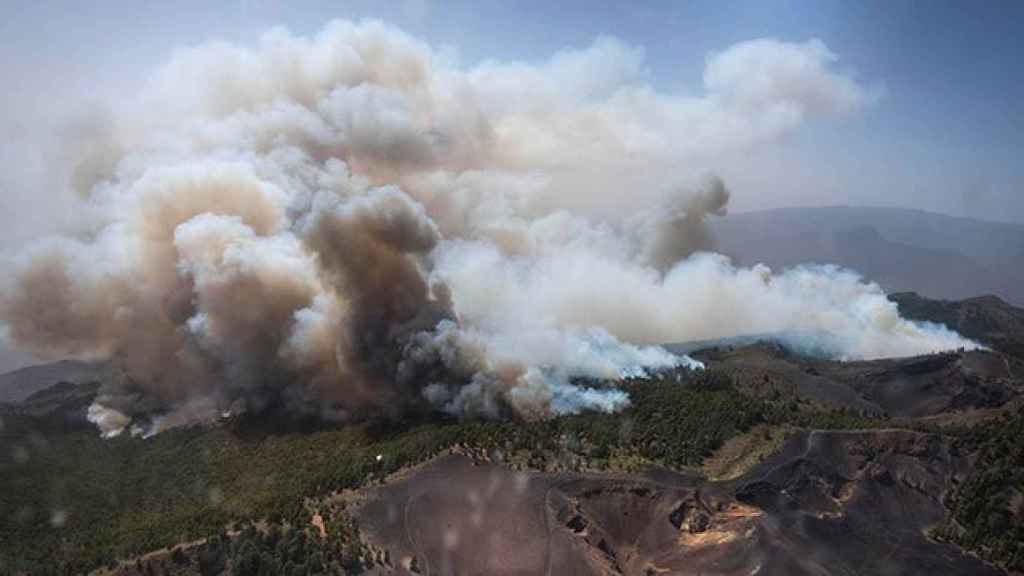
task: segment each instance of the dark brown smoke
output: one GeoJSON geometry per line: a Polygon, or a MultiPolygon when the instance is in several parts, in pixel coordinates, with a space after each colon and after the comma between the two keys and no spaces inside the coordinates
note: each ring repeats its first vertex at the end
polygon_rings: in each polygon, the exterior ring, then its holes
{"type": "Polygon", "coordinates": [[[836,334],[837,354],[852,357],[927,351],[965,344],[957,335],[903,321],[879,289],[851,273],[827,268],[774,273],[764,267],[736,268],[718,255],[696,254],[715,248],[704,219],[724,212],[730,196],[721,180],[713,178],[695,192],[678,195],[664,213],[651,215],[651,207],[665,204],[662,192],[701,168],[712,153],[766,142],[816,115],[845,110],[865,98],[857,83],[829,69],[834,58],[820,43],[748,42],[707,58],[707,94],[695,97],[643,87],[642,51],[605,38],[584,49],[561,52],[543,64],[487,61],[468,69],[454,66],[446,56],[386,24],[334,22],[312,38],[270,33],[252,48],[214,43],[179,52],[149,80],[143,93],[69,132],[51,167],[81,199],[73,231],[20,250],[0,277],[0,336],[42,358],[85,358],[110,362],[121,376],[107,386],[88,413],[107,435],[134,428],[145,434],[245,410],[279,409],[341,418],[366,407],[396,414],[423,404],[462,416],[538,418],[584,410],[618,411],[629,401],[613,382],[648,371],[696,363],[660,349],[659,343],[778,331],[815,331],[836,334]],[[761,78],[782,74],[800,90],[767,91],[746,72],[753,62],[761,78]]]}
{"type": "Polygon", "coordinates": [[[650,261],[658,270],[665,272],[677,263],[696,252],[712,251],[716,248],[713,235],[705,221],[708,215],[721,216],[726,215],[730,194],[721,178],[713,175],[703,187],[683,199],[681,208],[677,207],[670,208],[670,213],[661,223],[657,231],[650,261]]]}

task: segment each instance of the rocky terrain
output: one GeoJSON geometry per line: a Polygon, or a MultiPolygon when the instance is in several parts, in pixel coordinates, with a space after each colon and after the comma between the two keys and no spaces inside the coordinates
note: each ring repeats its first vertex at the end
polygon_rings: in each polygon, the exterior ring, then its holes
{"type": "Polygon", "coordinates": [[[999,407],[1020,395],[1024,364],[1015,357],[992,351],[958,351],[918,357],[846,362],[819,360],[796,356],[774,343],[760,343],[738,348],[720,348],[698,352],[699,359],[729,372],[738,385],[754,394],[780,396],[787,393],[815,402],[864,415],[916,418],[999,407]]]}
{"type": "Polygon", "coordinates": [[[806,431],[796,434],[779,452],[734,481],[718,483],[659,470],[629,476],[558,473],[524,473],[458,456],[442,458],[397,483],[374,490],[356,515],[370,544],[391,550],[392,561],[380,568],[380,573],[481,574],[944,574],[1000,574],[999,570],[949,544],[929,539],[926,530],[944,520],[943,496],[967,471],[969,460],[938,436],[900,430],[870,431],[806,431]]]}

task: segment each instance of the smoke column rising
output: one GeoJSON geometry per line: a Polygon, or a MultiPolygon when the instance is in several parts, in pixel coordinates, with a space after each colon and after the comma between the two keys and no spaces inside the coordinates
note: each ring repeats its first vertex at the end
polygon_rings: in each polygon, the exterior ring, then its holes
{"type": "Polygon", "coordinates": [[[831,67],[837,58],[820,42],[749,41],[708,56],[700,97],[658,92],[644,83],[643,51],[606,38],[539,63],[489,61],[467,68],[396,29],[378,22],[333,22],[313,38],[272,30],[253,48],[215,42],[180,51],[152,76],[143,92],[118,104],[86,138],[66,142],[62,170],[81,197],[77,233],[46,239],[13,256],[0,298],[0,322],[10,342],[39,356],[110,360],[123,376],[105,390],[88,415],[107,434],[117,434],[143,412],[160,415],[135,422],[143,433],[270,405],[342,418],[364,405],[395,412],[424,401],[455,414],[533,418],[588,409],[616,411],[629,403],[615,387],[581,385],[579,379],[612,380],[694,362],[665,352],[657,344],[756,333],[826,334],[836,357],[861,358],[913,354],[972,345],[944,328],[903,321],[878,287],[835,267],[804,268],[776,274],[762,266],[735,268],[714,249],[703,218],[725,212],[730,194],[719,178],[700,176],[722,154],[768,144],[811,119],[847,114],[871,102],[871,93],[831,67]]]}

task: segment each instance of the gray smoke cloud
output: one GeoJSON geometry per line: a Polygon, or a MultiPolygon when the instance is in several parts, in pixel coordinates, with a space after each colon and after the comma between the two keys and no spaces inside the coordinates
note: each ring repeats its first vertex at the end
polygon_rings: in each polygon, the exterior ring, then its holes
{"type": "Polygon", "coordinates": [[[644,84],[642,51],[607,38],[536,64],[489,61],[467,69],[399,30],[378,22],[333,22],[312,38],[272,30],[254,48],[214,42],[180,51],[152,76],[143,92],[72,132],[54,167],[79,196],[75,234],[47,238],[11,256],[0,299],[0,324],[8,341],[39,356],[108,360],[121,374],[88,413],[107,436],[131,427],[143,434],[241,411],[277,406],[341,418],[366,405],[392,412],[425,403],[458,415],[540,417],[589,409],[615,412],[629,402],[610,382],[664,368],[698,365],[657,346],[669,342],[768,332],[829,334],[833,354],[847,359],[912,354],[972,345],[944,328],[904,321],[878,287],[844,270],[820,266],[775,273],[762,266],[738,269],[716,253],[704,219],[725,212],[730,195],[721,179],[698,177],[716,155],[769,143],[811,119],[851,112],[871,100],[860,85],[830,68],[836,58],[821,42],[748,41],[708,57],[704,96],[661,93],[644,84]]]}
{"type": "Polygon", "coordinates": [[[683,198],[683,207],[670,206],[666,217],[661,221],[659,230],[654,238],[653,252],[650,257],[651,263],[663,272],[668,270],[678,262],[695,253],[711,251],[715,248],[712,233],[704,222],[707,215],[725,216],[730,195],[720,177],[711,177],[703,189],[683,198]]]}

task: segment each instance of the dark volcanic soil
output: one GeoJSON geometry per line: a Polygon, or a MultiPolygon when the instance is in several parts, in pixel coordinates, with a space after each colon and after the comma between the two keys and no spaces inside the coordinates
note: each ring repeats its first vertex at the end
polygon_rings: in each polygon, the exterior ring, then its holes
{"type": "Polygon", "coordinates": [[[445,456],[393,484],[374,490],[357,512],[366,538],[374,545],[388,550],[392,566],[379,572],[402,574],[695,574],[749,575],[890,574],[895,575],[998,574],[1002,573],[952,546],[928,540],[925,530],[945,517],[941,497],[963,473],[968,463],[937,436],[904,431],[799,433],[778,453],[733,482],[708,483],[659,469],[637,477],[602,475],[520,473],[492,464],[477,464],[463,456],[445,456]]]}

